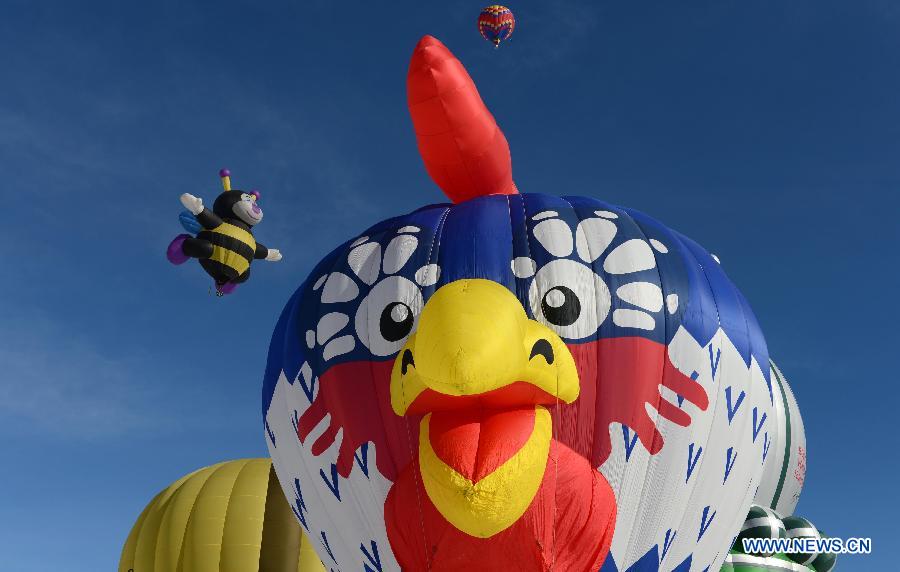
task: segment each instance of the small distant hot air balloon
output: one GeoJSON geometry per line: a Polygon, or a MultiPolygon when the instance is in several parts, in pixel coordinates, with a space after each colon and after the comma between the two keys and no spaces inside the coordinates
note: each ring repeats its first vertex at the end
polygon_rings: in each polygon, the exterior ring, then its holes
{"type": "Polygon", "coordinates": [[[495,48],[498,48],[501,42],[507,40],[513,33],[515,26],[515,17],[510,9],[501,5],[492,5],[482,9],[477,22],[479,31],[484,38],[494,44],[495,48]]]}

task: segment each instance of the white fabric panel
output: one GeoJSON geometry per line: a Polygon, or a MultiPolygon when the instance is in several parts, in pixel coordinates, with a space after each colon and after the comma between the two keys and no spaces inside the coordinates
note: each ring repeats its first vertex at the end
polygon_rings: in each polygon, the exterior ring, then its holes
{"type": "Polygon", "coordinates": [[[784,516],[792,515],[798,502],[805,479],[807,450],[804,426],[797,402],[787,381],[782,373],[773,362],[770,367],[774,398],[774,432],[770,434],[771,442],[765,469],[759,489],[753,503],[772,508],[784,516]],[[788,421],[791,429],[788,435],[788,421]],[[777,489],[782,482],[780,491],[777,489]],[[782,481],[782,471],[785,475],[782,481]]]}
{"type": "Polygon", "coordinates": [[[324,419],[303,444],[297,438],[292,419],[298,418],[309,406],[309,402],[299,383],[289,384],[283,374],[279,381],[266,419],[275,439],[275,445],[267,435],[267,443],[279,480],[288,502],[295,507],[298,500],[294,480],[299,478],[309,526],[308,535],[328,570],[362,570],[368,562],[360,548],[360,544],[371,551],[370,543],[375,540],[382,569],[386,572],[400,569],[390,549],[383,517],[383,505],[391,484],[375,467],[377,451],[369,444],[367,459],[369,470],[368,478],[356,464],[348,479],[339,476],[340,502],[324,487],[313,484],[322,479],[319,469],[330,475],[331,463],[336,462],[341,438],[340,434],[330,448],[320,456],[313,456],[309,449],[328,424],[329,418],[324,419]],[[323,546],[322,532],[334,557],[332,562],[323,546]]]}
{"type": "MultiPolygon", "coordinates": [[[[763,428],[758,424],[762,415],[773,416],[768,387],[760,369],[754,360],[749,369],[726,335],[720,331],[707,346],[701,348],[683,328],[676,334],[670,347],[671,361],[686,375],[697,372],[697,380],[707,391],[711,402],[705,412],[685,400],[682,407],[693,419],[687,429],[659,417],[658,423],[666,445],[652,458],[638,439],[628,459],[621,426],[616,423],[610,428],[614,451],[601,469],[616,493],[619,511],[612,552],[620,570],[627,569],[657,544],[663,570],[672,570],[692,554],[691,570],[718,569],[724,560],[731,542],[744,520],[763,470],[763,428]],[[759,430],[754,441],[754,408],[759,430]],[[730,470],[725,480],[726,464],[730,470]]],[[[662,395],[677,404],[675,393],[664,389],[662,395]]]]}

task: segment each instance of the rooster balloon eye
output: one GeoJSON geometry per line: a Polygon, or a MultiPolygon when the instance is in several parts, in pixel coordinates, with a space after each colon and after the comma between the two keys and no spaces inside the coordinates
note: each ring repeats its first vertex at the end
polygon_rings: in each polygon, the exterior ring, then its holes
{"type": "Polygon", "coordinates": [[[550,262],[538,270],[529,288],[529,303],[535,319],[551,328],[564,339],[581,339],[594,335],[609,313],[611,299],[609,290],[602,278],[585,265],[568,259],[558,259],[550,262]]]}
{"type": "Polygon", "coordinates": [[[424,305],[420,289],[414,282],[400,276],[389,276],[376,283],[360,304],[355,317],[355,323],[357,334],[361,342],[376,356],[387,356],[395,354],[401,349],[407,338],[416,327],[417,319],[424,305]]]}
{"type": "Polygon", "coordinates": [[[406,337],[411,331],[414,321],[414,317],[411,309],[405,304],[401,302],[393,302],[384,308],[381,314],[380,321],[380,330],[383,337],[390,342],[396,342],[406,337]]]}
{"type": "Polygon", "coordinates": [[[541,302],[544,317],[551,323],[560,326],[568,326],[576,322],[581,312],[581,304],[576,294],[569,288],[565,286],[558,286],[549,290],[544,296],[541,302]]]}

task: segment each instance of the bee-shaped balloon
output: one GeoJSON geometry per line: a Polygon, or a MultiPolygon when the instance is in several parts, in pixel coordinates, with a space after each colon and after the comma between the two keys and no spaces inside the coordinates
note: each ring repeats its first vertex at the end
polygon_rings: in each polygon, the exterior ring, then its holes
{"type": "Polygon", "coordinates": [[[212,210],[205,208],[202,199],[187,193],[181,194],[180,201],[187,210],[179,216],[182,225],[190,234],[179,234],[170,244],[167,251],[167,258],[172,264],[179,265],[191,258],[196,258],[202,267],[214,280],[218,297],[230,293],[240,284],[247,281],[250,275],[250,265],[254,259],[264,259],[272,262],[281,260],[282,256],[279,250],[267,248],[253,237],[252,228],[262,220],[263,212],[258,203],[260,195],[257,191],[246,192],[231,188],[230,173],[226,168],[219,172],[224,190],[216,199],[212,210]]]}

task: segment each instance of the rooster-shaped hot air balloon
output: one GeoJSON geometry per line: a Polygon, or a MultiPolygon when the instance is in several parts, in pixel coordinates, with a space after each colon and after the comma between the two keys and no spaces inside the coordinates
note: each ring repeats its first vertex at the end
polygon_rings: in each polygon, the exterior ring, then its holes
{"type": "Polygon", "coordinates": [[[453,203],[432,205],[381,222],[347,240],[324,258],[290,299],[273,333],[263,391],[263,411],[267,440],[282,487],[327,567],[337,570],[567,570],[701,570],[720,566],[753,498],[766,457],[772,402],[766,345],[748,305],[709,252],[646,215],[587,197],[520,194],[513,181],[508,144],[461,63],[436,38],[424,37],[415,49],[407,76],[408,103],[425,168],[453,203]]]}

